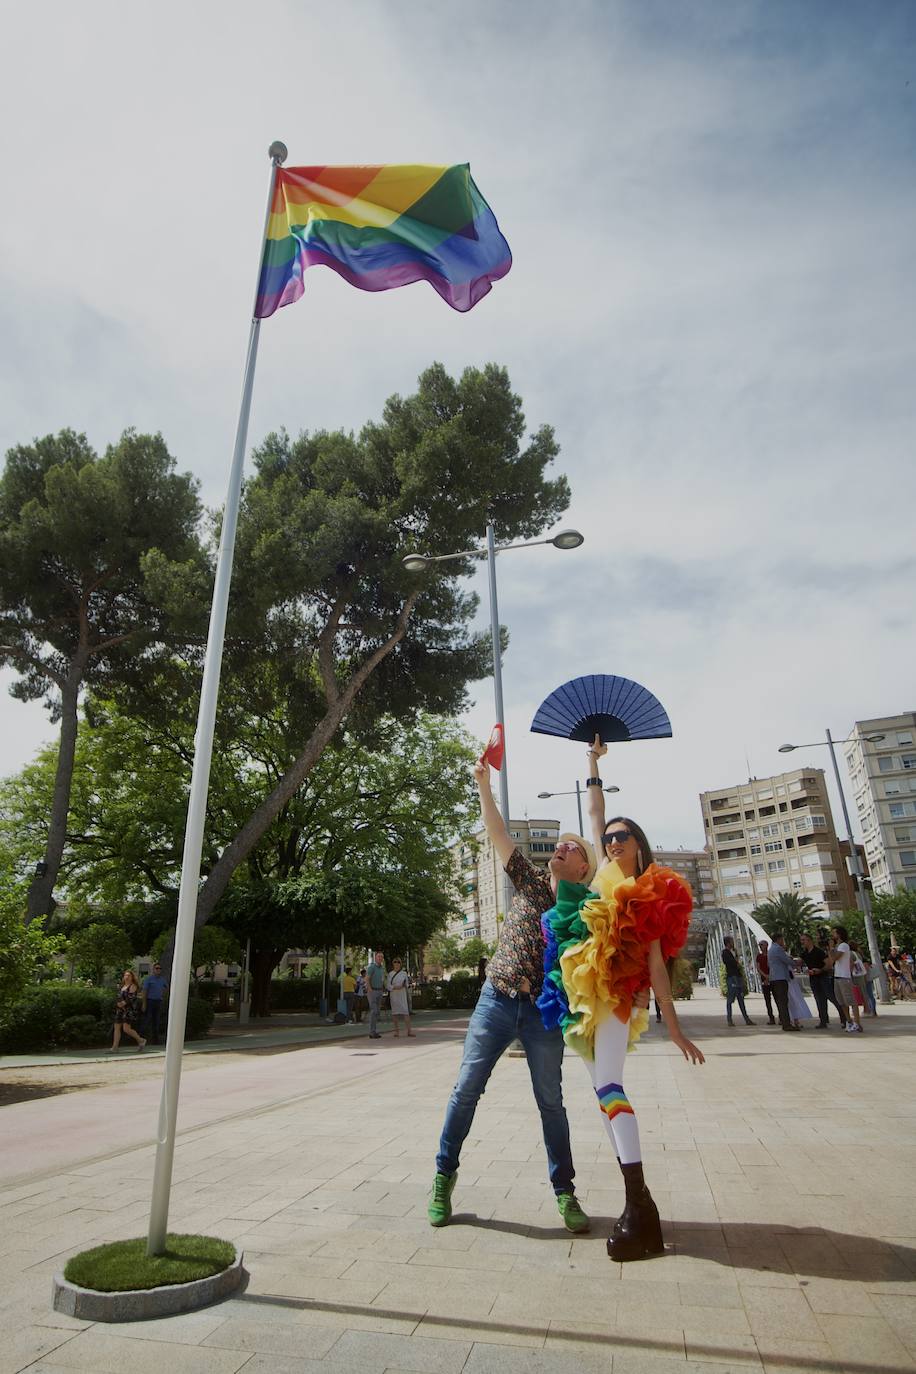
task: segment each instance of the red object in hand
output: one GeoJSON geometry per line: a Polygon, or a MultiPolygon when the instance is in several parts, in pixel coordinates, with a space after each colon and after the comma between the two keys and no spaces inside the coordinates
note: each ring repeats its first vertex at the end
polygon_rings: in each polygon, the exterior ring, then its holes
{"type": "Polygon", "coordinates": [[[497,723],[494,727],[487,745],[481,757],[481,762],[490,764],[497,772],[501,769],[504,756],[504,740],[502,724],[497,723]]]}

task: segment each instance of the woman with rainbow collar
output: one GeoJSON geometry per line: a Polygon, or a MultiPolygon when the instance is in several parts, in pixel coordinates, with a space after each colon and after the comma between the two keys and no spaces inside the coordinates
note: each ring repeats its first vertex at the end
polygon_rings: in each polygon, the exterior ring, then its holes
{"type": "Polygon", "coordinates": [[[561,1027],[566,1045],[580,1053],[587,1064],[607,1132],[617,1155],[625,1182],[626,1206],[607,1243],[608,1256],[616,1261],[629,1261],[664,1252],[659,1213],[644,1180],[637,1118],[623,1088],[624,1058],[648,1025],[648,1012],[634,1009],[636,995],[651,984],[670,1037],[689,1063],[704,1063],[703,1053],[682,1033],[673,1003],[668,967],[685,943],[692,904],[690,889],[676,873],[653,862],[651,849],[641,827],[621,816],[606,824],[597,759],[607,751],[597,736],[590,751],[589,813],[597,850],[603,856],[590,890],[577,883],[559,882],[555,906],[541,918],[545,944],[545,982],[538,1004],[546,1027],[561,1027]]]}

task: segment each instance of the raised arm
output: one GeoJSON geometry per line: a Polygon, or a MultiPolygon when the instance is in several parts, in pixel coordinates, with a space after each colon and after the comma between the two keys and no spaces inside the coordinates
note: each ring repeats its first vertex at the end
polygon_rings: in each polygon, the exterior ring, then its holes
{"type": "Polygon", "coordinates": [[[685,1037],[680,1027],[674,1005],[670,982],[665,961],[662,956],[660,942],[656,940],[651,943],[649,950],[649,968],[650,980],[671,1041],[679,1048],[688,1062],[704,1064],[705,1059],[700,1049],[685,1037]]]}
{"type": "Polygon", "coordinates": [[[596,779],[595,783],[586,783],[586,803],[591,833],[599,868],[608,862],[603,845],[603,837],[605,825],[605,803],[604,794],[599,775],[599,759],[607,753],[607,746],[601,742],[600,736],[596,734],[593,744],[588,751],[589,771],[589,779],[596,779]]]}
{"type": "Polygon", "coordinates": [[[478,786],[482,818],[489,837],[502,864],[506,865],[516,846],[510,835],[498,808],[490,787],[490,765],[477,759],[474,768],[474,776],[478,786]]]}

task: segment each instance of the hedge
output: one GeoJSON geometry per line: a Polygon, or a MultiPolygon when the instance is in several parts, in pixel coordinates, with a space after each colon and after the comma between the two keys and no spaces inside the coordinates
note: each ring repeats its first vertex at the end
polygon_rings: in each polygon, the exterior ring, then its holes
{"type": "MultiPolygon", "coordinates": [[[[0,1019],[0,1053],[40,1052],[60,1047],[97,1047],[111,1042],[116,1000],[116,994],[110,990],[94,988],[44,984],[32,987],[26,996],[4,1010],[0,1019]]],[[[204,999],[191,997],[188,1004],[185,1039],[197,1039],[206,1035],[214,1019],[214,1008],[204,999]]]]}

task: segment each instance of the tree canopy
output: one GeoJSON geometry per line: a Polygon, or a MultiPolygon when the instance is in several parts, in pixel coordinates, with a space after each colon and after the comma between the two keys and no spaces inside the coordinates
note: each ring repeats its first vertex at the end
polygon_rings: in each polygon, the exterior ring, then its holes
{"type": "Polygon", "coordinates": [[[753,908],[751,913],[770,934],[780,930],[785,934],[787,948],[798,950],[802,933],[812,933],[814,925],[823,921],[823,909],[807,897],[794,892],[782,892],[753,908]]]}
{"type": "Polygon", "coordinates": [[[184,619],[201,611],[187,597],[165,609],[154,583],[166,578],[173,588],[200,585],[204,561],[196,530],[200,513],[195,480],[178,472],[161,436],[138,435],[129,430],[99,458],[83,436],[68,430],[9,450],[0,488],[0,661],[20,674],[11,691],[22,700],[45,699],[53,717],[61,722],[55,781],[40,860],[27,895],[29,917],[49,911],[64,842],[76,735],[78,695],[85,683],[99,686],[117,679],[131,659],[168,639],[184,619]]]}

